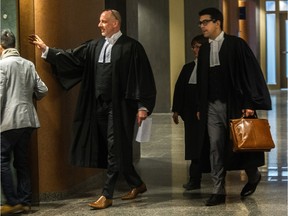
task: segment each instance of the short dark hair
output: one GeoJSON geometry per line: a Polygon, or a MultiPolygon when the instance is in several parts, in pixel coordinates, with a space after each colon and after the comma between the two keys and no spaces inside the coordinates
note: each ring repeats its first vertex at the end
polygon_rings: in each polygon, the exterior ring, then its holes
{"type": "Polygon", "coordinates": [[[11,48],[15,48],[16,43],[16,39],[14,34],[13,33],[10,29],[4,29],[3,31],[2,29],[1,36],[1,44],[2,48],[6,49],[11,48]]]}
{"type": "Polygon", "coordinates": [[[201,44],[201,45],[207,42],[208,40],[209,39],[205,38],[203,34],[199,34],[201,35],[196,35],[191,41],[191,46],[195,45],[197,43],[201,44]]]}
{"type": "Polygon", "coordinates": [[[221,24],[220,25],[221,29],[223,29],[223,15],[221,11],[216,8],[210,7],[212,8],[206,8],[202,10],[199,12],[199,16],[207,15],[211,15],[210,16],[214,23],[215,22],[218,20],[219,20],[221,24]]]}

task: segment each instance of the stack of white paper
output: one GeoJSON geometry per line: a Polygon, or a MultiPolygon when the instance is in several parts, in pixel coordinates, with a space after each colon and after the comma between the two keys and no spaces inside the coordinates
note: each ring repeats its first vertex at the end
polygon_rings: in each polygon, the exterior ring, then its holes
{"type": "Polygon", "coordinates": [[[138,129],[137,135],[136,137],[136,141],[139,142],[149,142],[150,140],[151,134],[152,118],[150,117],[148,118],[147,118],[143,121],[142,121],[141,125],[138,129]]]}

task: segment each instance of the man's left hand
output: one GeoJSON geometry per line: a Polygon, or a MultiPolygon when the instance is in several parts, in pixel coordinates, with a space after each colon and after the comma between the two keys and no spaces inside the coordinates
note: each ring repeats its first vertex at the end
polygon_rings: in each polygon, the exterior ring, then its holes
{"type": "Polygon", "coordinates": [[[147,111],[143,110],[138,110],[137,119],[138,126],[140,127],[143,120],[145,120],[147,117],[147,111]]]}
{"type": "Polygon", "coordinates": [[[244,116],[245,117],[249,117],[254,116],[255,112],[254,110],[250,109],[243,109],[242,112],[244,116]]]}

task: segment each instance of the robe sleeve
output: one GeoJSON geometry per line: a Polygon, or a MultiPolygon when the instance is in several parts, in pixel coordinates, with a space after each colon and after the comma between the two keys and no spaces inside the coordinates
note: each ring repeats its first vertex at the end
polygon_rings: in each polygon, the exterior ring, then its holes
{"type": "Polygon", "coordinates": [[[259,64],[257,60],[252,51],[244,40],[240,38],[236,48],[237,52],[237,56],[239,64],[237,65],[238,73],[238,77],[241,83],[241,87],[240,88],[242,92],[243,96],[243,109],[266,110],[271,110],[271,100],[269,91],[261,69],[259,64]]]}
{"type": "Polygon", "coordinates": [[[71,89],[74,86],[82,80],[82,78],[84,67],[84,61],[85,61],[88,42],[87,42],[74,49],[65,50],[65,51],[60,49],[50,48],[47,56],[46,61],[50,63],[52,66],[53,73],[55,74],[60,82],[61,85],[67,90],[71,89]]]}
{"type": "Polygon", "coordinates": [[[135,42],[132,48],[133,49],[131,58],[133,58],[129,67],[129,72],[127,86],[125,95],[126,99],[135,99],[139,101],[143,106],[147,108],[150,115],[154,109],[156,98],[156,87],[154,78],[150,63],[143,47],[139,42],[135,42]]]}
{"type": "Polygon", "coordinates": [[[184,100],[185,90],[185,85],[186,87],[187,83],[185,83],[185,74],[184,74],[186,70],[185,71],[185,66],[188,67],[185,65],[184,65],[179,75],[175,85],[173,99],[172,108],[172,112],[177,112],[181,115],[182,111],[183,113],[184,100]]]}

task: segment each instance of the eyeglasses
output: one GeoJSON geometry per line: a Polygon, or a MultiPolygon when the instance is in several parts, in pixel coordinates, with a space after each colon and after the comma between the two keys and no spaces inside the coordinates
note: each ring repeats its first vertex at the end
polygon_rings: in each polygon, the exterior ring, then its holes
{"type": "Polygon", "coordinates": [[[211,20],[205,20],[199,21],[198,25],[199,25],[200,28],[202,26],[200,25],[207,26],[209,22],[213,21],[214,23],[214,19],[209,19],[211,20]]]}

